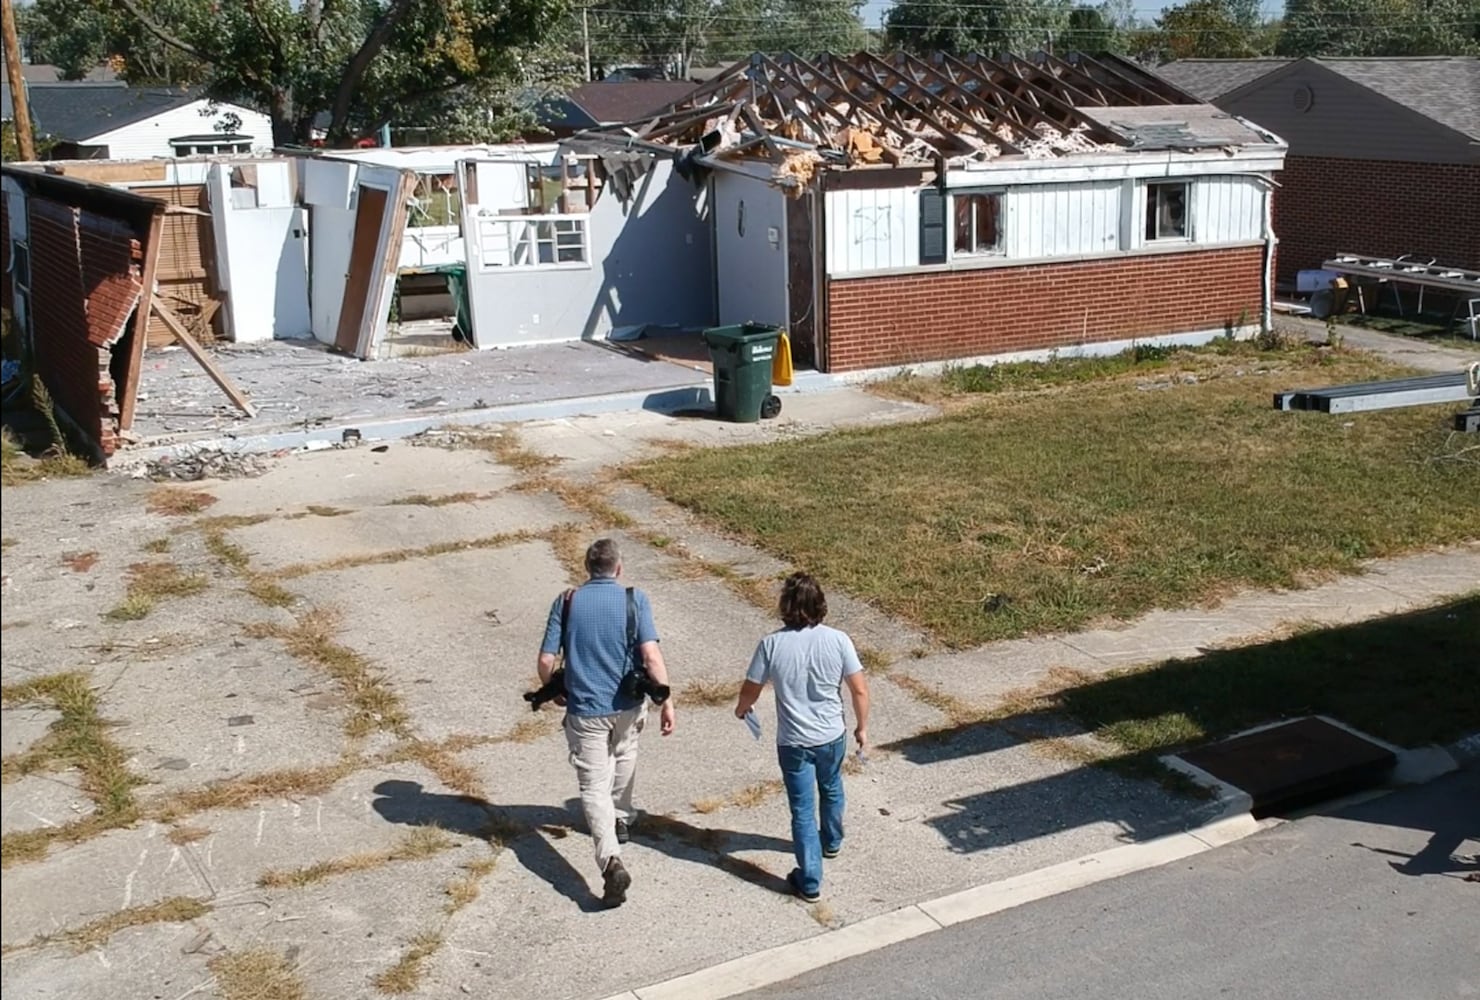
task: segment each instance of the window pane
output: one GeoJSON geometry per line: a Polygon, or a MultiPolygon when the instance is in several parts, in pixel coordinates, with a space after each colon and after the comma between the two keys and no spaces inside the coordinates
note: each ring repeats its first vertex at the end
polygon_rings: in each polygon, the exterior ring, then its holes
{"type": "Polygon", "coordinates": [[[973,239],[971,225],[972,221],[971,196],[956,196],[954,200],[954,251],[959,254],[969,254],[973,252],[973,239]]]}
{"type": "Polygon", "coordinates": [[[1188,236],[1187,201],[1187,184],[1160,184],[1148,186],[1147,239],[1184,239],[1188,236]]]}
{"type": "Polygon", "coordinates": [[[982,253],[995,252],[1001,245],[999,227],[1000,195],[977,196],[973,199],[976,245],[975,250],[982,253]]]}

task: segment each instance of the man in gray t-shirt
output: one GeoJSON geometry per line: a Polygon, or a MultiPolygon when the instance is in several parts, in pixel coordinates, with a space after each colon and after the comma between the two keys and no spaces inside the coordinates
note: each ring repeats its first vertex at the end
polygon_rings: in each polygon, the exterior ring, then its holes
{"type": "Polygon", "coordinates": [[[735,717],[745,719],[769,682],[775,692],[778,756],[791,812],[793,845],[798,867],[787,878],[794,892],[808,902],[820,899],[821,859],[835,857],[842,847],[844,799],[841,768],[847,747],[841,687],[848,685],[856,721],[854,733],[860,753],[866,745],[869,708],[868,686],[855,648],[847,634],[822,624],[828,610],[821,586],[807,573],[794,573],[784,583],[779,607],[784,627],[763,638],[755,651],[736,705],[735,717]]]}

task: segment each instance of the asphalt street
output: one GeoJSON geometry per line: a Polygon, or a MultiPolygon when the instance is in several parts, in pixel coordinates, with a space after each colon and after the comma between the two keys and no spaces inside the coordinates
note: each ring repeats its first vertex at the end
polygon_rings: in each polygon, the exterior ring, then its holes
{"type": "Polygon", "coordinates": [[[744,995],[751,1000],[833,1000],[837,998],[1032,1000],[1189,1000],[1224,997],[1300,1000],[1450,1000],[1480,996],[1480,882],[1465,877],[1480,872],[1480,770],[1471,768],[1426,784],[1327,812],[1318,811],[1182,862],[1092,886],[943,930],[744,995]]]}

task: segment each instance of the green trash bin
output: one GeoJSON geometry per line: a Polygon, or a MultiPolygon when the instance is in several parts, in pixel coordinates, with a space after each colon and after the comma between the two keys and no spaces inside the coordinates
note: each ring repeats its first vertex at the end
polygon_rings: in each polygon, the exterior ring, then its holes
{"type": "Polygon", "coordinates": [[[453,336],[462,343],[472,344],[472,328],[468,297],[468,287],[465,264],[450,264],[438,267],[435,272],[444,276],[451,297],[455,306],[453,336]]]}
{"type": "Polygon", "coordinates": [[[725,421],[745,423],[756,422],[764,415],[773,416],[779,411],[779,402],[771,394],[773,361],[780,332],[777,326],[751,323],[706,329],[702,336],[709,349],[714,368],[714,385],[717,416],[725,421]]]}

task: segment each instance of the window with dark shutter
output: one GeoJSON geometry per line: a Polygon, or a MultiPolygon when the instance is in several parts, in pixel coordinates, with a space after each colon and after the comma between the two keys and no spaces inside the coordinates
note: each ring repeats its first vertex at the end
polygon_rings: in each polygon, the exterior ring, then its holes
{"type": "Polygon", "coordinates": [[[920,191],[920,265],[941,264],[947,262],[947,228],[946,195],[934,189],[920,191]]]}

